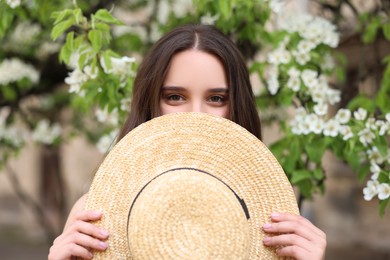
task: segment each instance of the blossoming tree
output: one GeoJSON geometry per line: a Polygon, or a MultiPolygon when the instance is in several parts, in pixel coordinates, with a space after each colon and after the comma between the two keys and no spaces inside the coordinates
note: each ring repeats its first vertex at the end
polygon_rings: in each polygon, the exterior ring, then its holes
{"type": "MultiPolygon", "coordinates": [[[[362,37],[362,44],[378,41],[390,41],[390,22],[386,5],[375,6],[375,12],[359,12],[350,1],[342,1],[337,5],[332,5],[332,1],[313,1],[319,10],[330,13],[329,18],[306,13],[292,14],[287,11],[286,2],[274,0],[192,0],[174,0],[134,1],[127,3],[120,1],[40,1],[4,0],[0,2],[0,156],[0,165],[13,172],[7,165],[7,160],[21,150],[28,139],[34,140],[52,152],[59,153],[58,147],[74,135],[85,134],[104,154],[112,146],[119,128],[128,112],[133,81],[139,59],[153,42],[165,32],[182,23],[198,23],[213,24],[233,39],[241,50],[253,75],[257,75],[262,88],[256,92],[256,100],[264,123],[276,120],[279,124],[284,137],[269,146],[282,165],[292,184],[297,186],[303,198],[324,190],[325,173],[321,164],[325,151],[329,150],[350,165],[361,180],[368,183],[362,194],[366,200],[379,199],[380,211],[383,215],[390,196],[390,155],[389,151],[390,117],[390,56],[385,57],[380,68],[381,74],[376,93],[370,98],[360,94],[348,99],[343,98],[348,83],[341,67],[344,63],[341,55],[334,55],[340,40],[342,6],[352,9],[360,24],[353,33],[362,37]],[[72,112],[71,119],[65,119],[59,115],[70,108],[72,112]]],[[[35,205],[37,215],[43,216],[44,212],[36,203],[30,200],[19,190],[19,196],[28,203],[35,205]]],[[[57,194],[63,206],[63,189],[57,194]]],[[[49,241],[55,232],[51,230],[49,236],[49,241]]],[[[61,178],[57,182],[61,188],[61,178]]],[[[14,187],[18,190],[17,180],[14,187]]]]}

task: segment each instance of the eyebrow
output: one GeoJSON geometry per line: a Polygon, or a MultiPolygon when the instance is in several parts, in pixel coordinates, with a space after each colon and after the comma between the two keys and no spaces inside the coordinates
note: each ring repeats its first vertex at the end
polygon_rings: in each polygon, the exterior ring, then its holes
{"type": "MultiPolygon", "coordinates": [[[[170,90],[181,91],[187,91],[187,89],[183,87],[177,86],[162,86],[161,90],[164,91],[170,90]]],[[[210,88],[212,89],[208,89],[207,92],[215,93],[219,93],[223,92],[224,93],[228,93],[229,91],[229,89],[227,88],[210,88]]]]}

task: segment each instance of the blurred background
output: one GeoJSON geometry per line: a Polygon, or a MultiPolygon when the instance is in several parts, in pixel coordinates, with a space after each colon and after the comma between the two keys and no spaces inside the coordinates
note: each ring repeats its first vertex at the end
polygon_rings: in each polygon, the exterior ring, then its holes
{"type": "Polygon", "coordinates": [[[390,259],[390,217],[388,204],[390,193],[390,157],[389,153],[390,113],[390,2],[386,0],[219,0],[133,0],[121,1],[91,0],[87,1],[47,0],[26,1],[20,0],[2,0],[0,4],[0,243],[1,259],[45,259],[53,241],[61,232],[71,207],[80,196],[87,192],[96,170],[115,141],[115,137],[128,112],[132,83],[138,64],[151,45],[165,32],[180,24],[193,23],[213,24],[229,36],[236,42],[248,64],[262,122],[263,140],[280,161],[294,188],[301,206],[301,213],[328,235],[327,259],[390,259]],[[327,94],[325,111],[320,113],[318,98],[303,75],[315,71],[315,80],[327,94]],[[339,119],[335,135],[328,132],[330,123],[319,130],[304,131],[307,118],[330,121],[339,119]],[[353,116],[342,122],[339,110],[354,112],[360,109],[367,112],[363,119],[353,116]],[[292,85],[293,70],[302,77],[296,88],[292,85]],[[305,121],[299,124],[297,115],[301,108],[305,108],[305,121]],[[363,139],[365,129],[371,129],[371,138],[363,139]],[[350,129],[351,138],[347,132],[340,129],[350,129]]]}

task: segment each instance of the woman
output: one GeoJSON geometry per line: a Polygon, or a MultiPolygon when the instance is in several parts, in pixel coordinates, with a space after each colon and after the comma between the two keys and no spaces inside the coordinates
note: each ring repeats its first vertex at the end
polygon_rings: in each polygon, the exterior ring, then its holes
{"type": "MultiPolygon", "coordinates": [[[[134,84],[131,110],[127,120],[119,135],[118,141],[135,127],[155,117],[175,112],[198,112],[207,113],[230,119],[245,128],[257,137],[261,139],[260,124],[247,69],[238,49],[227,37],[213,27],[201,25],[188,25],[175,29],[160,39],[145,58],[139,68],[134,84]]],[[[273,213],[271,217],[273,223],[268,223],[263,226],[263,231],[273,235],[265,237],[264,244],[268,246],[277,246],[281,248],[276,251],[281,256],[289,256],[298,259],[323,259],[325,254],[326,238],[324,233],[303,217],[289,214],[273,213]]],[[[93,256],[89,249],[104,250],[108,247],[108,231],[100,229],[89,222],[100,219],[105,212],[84,211],[85,195],[76,202],[71,212],[63,232],[54,242],[49,254],[49,259],[69,259],[76,257],[91,259],[93,256]]]]}

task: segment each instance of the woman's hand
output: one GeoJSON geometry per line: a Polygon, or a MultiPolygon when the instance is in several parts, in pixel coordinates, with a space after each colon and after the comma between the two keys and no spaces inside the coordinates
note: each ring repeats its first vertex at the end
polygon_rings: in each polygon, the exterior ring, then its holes
{"type": "Polygon", "coordinates": [[[271,215],[272,223],[268,223],[263,226],[264,232],[275,234],[274,236],[266,236],[263,241],[266,246],[275,246],[279,247],[276,252],[280,256],[294,257],[299,260],[304,260],[308,259],[313,260],[321,260],[325,258],[326,240],[326,234],[322,231],[313,225],[310,221],[303,217],[298,215],[278,213],[274,213],[271,215]]]}
{"type": "Polygon", "coordinates": [[[106,249],[108,245],[105,241],[108,237],[107,231],[101,229],[88,222],[98,220],[103,216],[101,212],[82,210],[69,217],[68,222],[62,234],[55,239],[49,253],[48,260],[65,260],[72,259],[76,257],[80,257],[86,259],[92,259],[91,249],[102,251],[106,249]]]}

